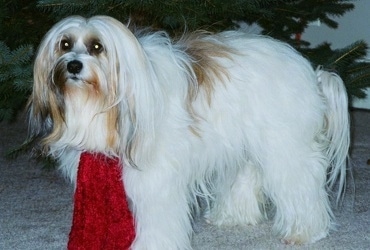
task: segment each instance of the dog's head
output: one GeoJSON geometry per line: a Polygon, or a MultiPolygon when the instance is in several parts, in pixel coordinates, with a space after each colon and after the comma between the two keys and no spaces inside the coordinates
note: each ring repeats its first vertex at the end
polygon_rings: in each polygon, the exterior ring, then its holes
{"type": "Polygon", "coordinates": [[[147,65],[145,55],[138,41],[128,28],[118,21],[110,17],[98,16],[87,19],[75,16],[64,19],[55,25],[45,36],[39,48],[34,65],[34,81],[33,92],[29,100],[30,132],[31,137],[41,137],[45,150],[50,150],[51,145],[59,149],[70,146],[88,150],[116,153],[122,146],[119,137],[128,137],[134,116],[134,112],[128,103],[132,99],[136,82],[145,82],[147,65]],[[126,126],[125,132],[119,131],[122,126],[126,126]],[[125,115],[129,119],[123,119],[125,115]]]}

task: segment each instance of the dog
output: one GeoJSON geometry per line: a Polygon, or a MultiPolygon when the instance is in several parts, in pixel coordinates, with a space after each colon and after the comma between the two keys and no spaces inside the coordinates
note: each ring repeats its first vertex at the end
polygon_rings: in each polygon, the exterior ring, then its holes
{"type": "Polygon", "coordinates": [[[327,236],[334,223],[330,197],[334,186],[342,189],[345,184],[349,143],[349,126],[347,93],[340,77],[321,68],[313,69],[310,63],[289,45],[265,36],[249,34],[236,30],[213,33],[201,31],[185,35],[173,41],[166,32],[132,32],[126,25],[106,15],[87,18],[72,16],[57,23],[45,36],[39,47],[34,66],[34,84],[29,103],[29,137],[39,140],[43,152],[57,160],[63,173],[74,183],[81,152],[87,151],[103,153],[110,157],[119,157],[124,166],[123,181],[132,212],[135,218],[136,236],[131,249],[191,249],[192,211],[199,206],[199,196],[204,200],[202,208],[207,221],[216,225],[255,225],[266,218],[266,204],[273,204],[273,229],[285,244],[313,243],[327,236]]]}

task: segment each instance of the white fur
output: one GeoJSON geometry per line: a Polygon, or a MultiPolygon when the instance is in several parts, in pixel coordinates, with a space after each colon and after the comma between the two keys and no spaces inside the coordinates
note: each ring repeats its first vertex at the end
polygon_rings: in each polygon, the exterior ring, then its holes
{"type": "Polygon", "coordinates": [[[54,120],[52,115],[42,119],[38,113],[38,105],[51,105],[42,101],[52,90],[47,83],[58,56],[54,55],[56,41],[67,32],[77,37],[75,50],[63,55],[65,61],[79,59],[84,65],[78,81],[68,80],[75,95],[64,95],[65,119],[61,135],[47,141],[46,150],[60,161],[63,170],[70,179],[75,180],[79,153],[83,151],[96,151],[120,157],[124,165],[124,183],[136,222],[136,238],[131,249],[191,249],[191,207],[196,204],[196,195],[204,196],[208,205],[207,220],[218,225],[237,225],[256,224],[265,218],[265,204],[269,199],[275,207],[274,228],[284,242],[291,244],[310,243],[326,237],[333,221],[327,190],[327,171],[331,172],[328,180],[331,187],[338,177],[344,186],[349,137],[347,99],[343,83],[337,75],[319,69],[314,71],[308,61],[287,45],[267,37],[251,35],[238,31],[231,31],[194,38],[227,49],[222,53],[209,56],[218,71],[192,57],[188,49],[189,43],[185,38],[173,43],[163,31],[135,36],[122,24],[111,18],[98,16],[88,19],[73,17],[61,21],[48,33],[40,47],[35,66],[35,85],[30,107],[31,117],[31,135],[51,133],[56,124],[44,133],[39,132],[54,120]],[[113,146],[107,144],[107,112],[113,108],[118,108],[118,122],[114,133],[117,140],[113,146]],[[84,46],[85,37],[92,34],[99,38],[105,49],[99,56],[89,54],[84,46]],[[93,98],[86,89],[84,78],[97,74],[102,95],[93,98]],[[199,83],[198,74],[192,67],[199,63],[211,82],[199,83]],[[45,76],[38,77],[40,70],[48,71],[45,76]]]}

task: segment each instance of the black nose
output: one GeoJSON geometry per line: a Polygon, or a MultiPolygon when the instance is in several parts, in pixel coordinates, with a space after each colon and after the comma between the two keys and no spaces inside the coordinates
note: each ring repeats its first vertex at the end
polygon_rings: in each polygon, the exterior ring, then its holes
{"type": "Polygon", "coordinates": [[[70,61],[67,65],[67,69],[69,73],[76,74],[80,73],[81,69],[82,71],[83,65],[80,61],[76,60],[72,60],[74,61],[70,61]]]}

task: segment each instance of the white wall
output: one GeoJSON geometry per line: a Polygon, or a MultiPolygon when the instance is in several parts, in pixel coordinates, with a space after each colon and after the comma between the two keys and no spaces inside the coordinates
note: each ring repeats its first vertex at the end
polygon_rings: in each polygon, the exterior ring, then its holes
{"type": "MultiPolygon", "coordinates": [[[[308,27],[302,37],[302,39],[309,41],[312,47],[326,41],[332,44],[332,49],[342,48],[358,40],[365,40],[370,46],[370,0],[356,0],[351,2],[355,5],[355,9],[349,12],[345,13],[345,16],[334,18],[334,20],[338,22],[339,26],[337,29],[330,29],[325,25],[308,27]]],[[[365,100],[355,99],[352,104],[354,107],[370,109],[370,89],[367,89],[368,96],[365,100]]],[[[370,60],[370,50],[367,58],[370,60]]]]}

